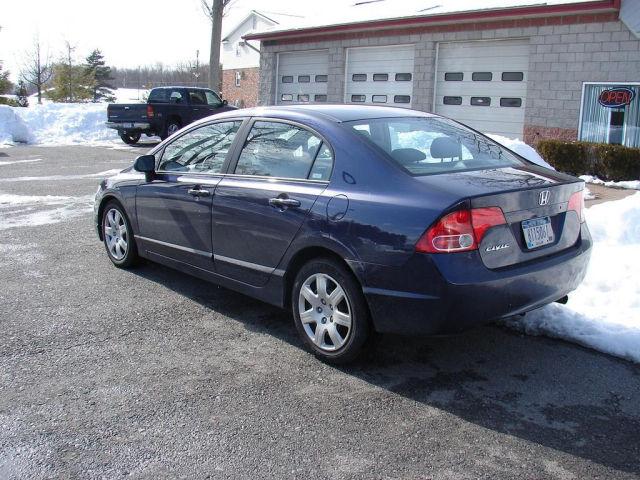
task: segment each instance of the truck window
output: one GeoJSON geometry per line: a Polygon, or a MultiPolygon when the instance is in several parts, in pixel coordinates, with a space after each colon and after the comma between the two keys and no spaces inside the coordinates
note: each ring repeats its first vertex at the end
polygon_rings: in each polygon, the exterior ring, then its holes
{"type": "Polygon", "coordinates": [[[211,106],[219,106],[222,102],[220,98],[214,92],[210,91],[205,91],[206,99],[206,103],[211,106]]]}
{"type": "Polygon", "coordinates": [[[167,101],[167,90],[165,89],[153,89],[150,93],[148,99],[148,103],[166,103],[167,101]]]}
{"type": "Polygon", "coordinates": [[[181,91],[177,90],[171,90],[171,92],[169,98],[170,103],[183,103],[183,96],[181,91]]]}
{"type": "Polygon", "coordinates": [[[194,91],[189,91],[190,103],[193,105],[205,105],[207,102],[203,91],[199,91],[198,90],[194,91]]]}

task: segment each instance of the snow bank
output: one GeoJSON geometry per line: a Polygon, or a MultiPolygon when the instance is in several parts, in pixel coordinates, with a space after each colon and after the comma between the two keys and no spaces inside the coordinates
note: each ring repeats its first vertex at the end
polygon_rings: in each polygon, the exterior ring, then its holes
{"type": "Polygon", "coordinates": [[[530,334],[550,336],[567,340],[640,363],[640,192],[622,200],[600,204],[586,210],[586,218],[594,240],[591,261],[587,275],[581,286],[570,295],[567,305],[554,304],[529,313],[524,317],[506,320],[505,324],[530,334]]]}
{"type": "Polygon", "coordinates": [[[27,124],[15,113],[15,109],[12,107],[4,105],[0,105],[0,144],[12,145],[16,143],[28,143],[33,142],[34,139],[27,124]]]}
{"type": "Polygon", "coordinates": [[[518,139],[511,139],[500,135],[488,134],[488,136],[498,143],[515,152],[526,159],[540,166],[555,170],[555,169],[542,158],[534,148],[518,139]]]}
{"type": "Polygon", "coordinates": [[[640,190],[640,180],[636,180],[620,181],[617,182],[613,181],[604,181],[595,176],[587,175],[583,175],[578,177],[587,183],[599,185],[603,185],[608,187],[626,189],[640,190]]]}
{"type": "Polygon", "coordinates": [[[27,126],[33,136],[30,142],[45,145],[95,144],[105,143],[120,141],[115,130],[106,128],[104,124],[107,118],[107,104],[103,103],[69,104],[56,103],[49,103],[41,105],[36,105],[25,108],[13,108],[13,110],[27,126]]]}

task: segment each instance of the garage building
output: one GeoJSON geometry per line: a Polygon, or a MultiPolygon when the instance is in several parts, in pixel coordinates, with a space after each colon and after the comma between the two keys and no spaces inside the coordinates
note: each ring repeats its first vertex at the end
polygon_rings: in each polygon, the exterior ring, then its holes
{"type": "Polygon", "coordinates": [[[412,108],[448,116],[484,132],[522,139],[533,144],[540,138],[579,139],[640,147],[640,0],[559,1],[545,3],[501,2],[512,6],[470,11],[452,11],[438,5],[393,18],[368,18],[367,14],[375,4],[389,5],[380,12],[398,12],[397,4],[386,0],[375,0],[355,3],[348,18],[367,18],[362,20],[253,33],[244,38],[262,41],[259,95],[259,104],[334,103],[373,104],[412,108]]]}

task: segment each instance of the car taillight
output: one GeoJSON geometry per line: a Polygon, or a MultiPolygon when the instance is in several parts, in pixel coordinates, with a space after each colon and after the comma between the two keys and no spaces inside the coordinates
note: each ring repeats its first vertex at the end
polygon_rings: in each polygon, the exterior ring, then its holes
{"type": "Polygon", "coordinates": [[[580,190],[580,191],[573,193],[570,198],[568,204],[567,211],[574,211],[577,213],[581,223],[585,223],[584,208],[585,210],[584,197],[584,190],[580,190]]]}
{"type": "Polygon", "coordinates": [[[154,116],[154,111],[152,105],[147,105],[147,109],[146,110],[148,119],[154,116]]]}
{"type": "Polygon", "coordinates": [[[445,253],[469,251],[477,249],[487,230],[492,227],[499,225],[506,224],[506,220],[502,211],[499,207],[484,207],[486,208],[466,209],[460,210],[447,214],[441,218],[423,234],[417,243],[415,248],[418,253],[445,253]]]}

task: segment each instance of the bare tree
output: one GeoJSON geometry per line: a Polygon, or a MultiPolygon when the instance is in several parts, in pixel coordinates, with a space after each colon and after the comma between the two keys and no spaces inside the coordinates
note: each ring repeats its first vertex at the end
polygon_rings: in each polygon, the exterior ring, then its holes
{"type": "Polygon", "coordinates": [[[222,26],[222,19],[225,12],[225,8],[229,7],[236,0],[201,0],[201,4],[204,11],[211,21],[211,37],[210,48],[209,71],[209,87],[215,91],[219,91],[221,86],[220,61],[220,50],[222,26]]]}
{"type": "Polygon", "coordinates": [[[44,59],[41,50],[41,45],[38,37],[35,38],[33,49],[26,53],[26,61],[22,67],[21,78],[26,82],[34,86],[37,91],[38,104],[42,104],[42,91],[44,86],[48,83],[52,76],[52,66],[48,54],[44,59]]]}

